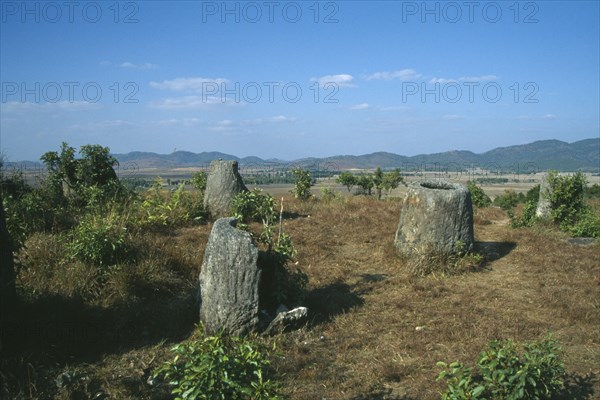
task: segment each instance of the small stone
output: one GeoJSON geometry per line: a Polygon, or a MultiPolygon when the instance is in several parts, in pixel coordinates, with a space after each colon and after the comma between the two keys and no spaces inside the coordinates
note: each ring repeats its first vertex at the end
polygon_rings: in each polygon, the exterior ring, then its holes
{"type": "Polygon", "coordinates": [[[282,332],[293,329],[297,329],[303,325],[307,321],[308,317],[308,309],[305,307],[299,307],[290,311],[278,314],[275,318],[270,324],[265,331],[266,335],[282,332]]]}

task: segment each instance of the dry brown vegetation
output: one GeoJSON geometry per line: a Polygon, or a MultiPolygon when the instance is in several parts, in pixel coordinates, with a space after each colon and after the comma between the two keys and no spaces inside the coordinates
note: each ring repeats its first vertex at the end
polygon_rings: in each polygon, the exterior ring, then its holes
{"type": "MultiPolygon", "coordinates": [[[[410,260],[400,260],[392,244],[402,203],[354,197],[329,202],[285,200],[284,230],[291,235],[298,253],[297,266],[309,276],[308,306],[312,312],[310,324],[298,331],[260,340],[268,343],[277,342],[277,355],[273,357],[273,367],[290,399],[436,399],[444,386],[434,380],[439,372],[435,362],[460,360],[472,364],[490,339],[511,338],[518,342],[534,340],[552,331],[563,347],[566,366],[573,379],[567,391],[570,398],[600,398],[600,244],[584,247],[571,244],[563,233],[543,227],[512,229],[504,212],[495,208],[477,210],[475,218],[476,251],[485,258],[477,270],[454,275],[435,274],[417,279],[408,273],[410,260]]],[[[23,322],[14,327],[24,333],[12,344],[15,355],[3,362],[2,371],[10,385],[10,393],[25,398],[170,399],[165,388],[148,385],[149,372],[169,357],[168,347],[190,335],[197,320],[194,289],[210,227],[205,225],[139,237],[141,252],[135,267],[118,269],[106,275],[100,288],[92,270],[82,264],[56,264],[58,248],[46,234],[30,238],[22,261],[30,269],[22,269],[19,278],[22,301],[19,307],[23,322]],[[58,390],[54,381],[62,371],[72,375],[72,383],[58,390]]]]}

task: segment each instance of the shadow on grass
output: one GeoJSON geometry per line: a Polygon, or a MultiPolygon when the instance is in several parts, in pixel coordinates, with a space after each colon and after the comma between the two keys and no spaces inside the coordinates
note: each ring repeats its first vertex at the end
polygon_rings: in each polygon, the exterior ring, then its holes
{"type": "Polygon", "coordinates": [[[474,252],[478,253],[484,257],[483,268],[488,267],[490,263],[500,259],[508,255],[510,252],[516,248],[516,242],[488,242],[476,241],[474,247],[474,252]]]}
{"type": "Polygon", "coordinates": [[[355,290],[355,287],[342,282],[335,282],[326,286],[310,290],[306,297],[306,304],[312,315],[312,324],[316,325],[330,321],[335,316],[346,312],[354,307],[363,305],[364,301],[360,294],[361,292],[355,290]]]}
{"type": "Polygon", "coordinates": [[[197,321],[197,315],[193,291],[169,299],[146,297],[104,308],[85,304],[83,300],[76,298],[68,298],[57,295],[47,295],[34,299],[19,298],[10,313],[3,316],[2,339],[2,353],[8,355],[21,353],[25,351],[32,353],[51,353],[69,358],[75,357],[89,360],[106,353],[118,353],[144,346],[155,344],[163,340],[172,341],[180,341],[188,335],[197,321]]]}
{"type": "Polygon", "coordinates": [[[562,399],[584,400],[594,398],[595,391],[594,386],[597,381],[596,375],[592,373],[584,376],[573,374],[568,375],[565,381],[565,387],[555,398],[562,399]]]}

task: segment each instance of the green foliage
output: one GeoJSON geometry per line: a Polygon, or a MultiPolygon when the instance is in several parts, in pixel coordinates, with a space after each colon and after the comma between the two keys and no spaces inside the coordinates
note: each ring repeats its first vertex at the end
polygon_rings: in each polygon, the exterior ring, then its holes
{"type": "Polygon", "coordinates": [[[524,203],[530,202],[531,201],[536,203],[539,201],[540,185],[538,184],[528,190],[525,196],[525,200],[524,203]]]}
{"type": "Polygon", "coordinates": [[[594,213],[591,208],[586,208],[579,216],[578,221],[574,224],[568,227],[568,230],[571,235],[577,237],[589,237],[600,238],[600,216],[594,213]]]}
{"type": "Polygon", "coordinates": [[[340,195],[330,188],[326,187],[322,187],[320,190],[321,194],[320,196],[320,200],[326,203],[328,203],[336,199],[341,199],[340,195]]]}
{"type": "Polygon", "coordinates": [[[164,377],[173,388],[172,392],[178,400],[234,400],[238,399],[269,400],[279,399],[279,384],[269,379],[269,369],[270,363],[268,350],[254,343],[249,339],[234,337],[226,337],[220,333],[214,336],[205,336],[200,328],[193,339],[185,343],[176,345],[171,349],[175,356],[173,360],[166,363],[154,373],[154,377],[164,377]]]}
{"type": "Polygon", "coordinates": [[[384,174],[383,179],[382,185],[384,190],[389,193],[390,190],[395,189],[401,184],[405,184],[404,179],[401,174],[400,168],[397,168],[392,171],[388,172],[384,174]]]}
{"type": "Polygon", "coordinates": [[[585,208],[584,191],[586,184],[586,178],[580,171],[572,176],[561,176],[555,171],[549,171],[547,179],[551,189],[544,194],[550,202],[551,212],[551,216],[554,222],[560,225],[562,229],[568,230],[568,227],[574,225],[585,208]]]}
{"type": "Polygon", "coordinates": [[[503,194],[498,196],[494,199],[493,204],[497,206],[506,211],[514,209],[519,202],[520,202],[520,198],[514,190],[506,189],[503,194]]]}
{"type": "Polygon", "coordinates": [[[159,177],[153,186],[146,194],[141,203],[141,208],[142,214],[136,224],[142,227],[176,226],[185,224],[193,220],[200,221],[205,218],[205,214],[202,203],[202,198],[200,194],[195,194],[185,191],[184,185],[180,184],[177,189],[170,191],[162,190],[162,181],[159,177]]]}
{"type": "Polygon", "coordinates": [[[52,151],[44,153],[41,158],[49,173],[46,183],[47,189],[53,192],[57,198],[75,196],[85,200],[84,189],[93,186],[99,187],[106,191],[114,191],[120,188],[119,182],[113,167],[118,162],[110,153],[109,148],[98,145],[85,145],[80,148],[81,159],[75,159],[76,150],[63,141],[60,153],[52,151]]]}
{"type": "Polygon", "coordinates": [[[207,181],[207,173],[204,171],[199,171],[192,174],[192,183],[193,187],[199,191],[199,192],[204,193],[206,189],[207,181]]]}
{"type": "Polygon", "coordinates": [[[515,216],[512,210],[509,210],[509,216],[511,220],[511,225],[515,228],[522,227],[526,227],[534,225],[538,218],[536,217],[537,201],[530,200],[525,203],[523,210],[520,216],[518,217],[515,216]]]}
{"type": "Polygon", "coordinates": [[[291,192],[294,197],[301,200],[306,200],[311,197],[311,193],[310,189],[312,181],[310,171],[302,169],[292,169],[292,173],[295,179],[295,187],[291,192]]]}
{"type": "Polygon", "coordinates": [[[473,182],[469,181],[467,185],[470,192],[473,205],[480,208],[488,207],[491,203],[491,199],[485,193],[482,188],[478,186],[473,182]]]}
{"type": "Polygon", "coordinates": [[[499,341],[493,340],[481,354],[476,368],[467,367],[458,361],[448,364],[439,361],[437,365],[443,368],[437,378],[438,381],[444,379],[447,385],[447,390],[442,395],[442,399],[547,399],[557,395],[564,385],[565,369],[560,357],[561,350],[553,336],[549,335],[544,339],[523,345],[523,354],[519,354],[515,345],[511,340],[499,341]]]}
{"type": "Polygon", "coordinates": [[[357,177],[357,184],[360,188],[362,190],[358,193],[366,194],[370,196],[371,194],[372,189],[374,186],[374,184],[372,176],[368,175],[361,175],[357,177]]]}
{"type": "Polygon", "coordinates": [[[275,200],[271,195],[264,193],[260,188],[256,188],[251,191],[244,191],[235,196],[232,202],[232,212],[234,216],[240,223],[245,224],[252,222],[261,222],[265,225],[272,225],[276,217],[275,210],[275,200]]]}
{"type": "Polygon", "coordinates": [[[353,186],[354,187],[357,183],[357,177],[350,172],[348,171],[344,171],[336,178],[336,182],[343,185],[347,187],[348,192],[350,192],[353,186]]]}
{"type": "Polygon", "coordinates": [[[275,200],[268,194],[263,194],[261,189],[255,189],[250,192],[241,192],[233,200],[233,215],[238,221],[238,228],[247,229],[250,222],[262,222],[262,231],[258,236],[254,235],[259,241],[267,246],[267,250],[261,253],[259,263],[263,271],[263,283],[265,287],[263,292],[269,294],[263,298],[263,306],[267,308],[274,308],[283,303],[290,307],[302,304],[305,296],[308,279],[307,275],[300,271],[292,271],[287,264],[292,261],[296,254],[291,237],[282,231],[282,226],[275,241],[274,225],[276,217],[275,208],[275,200]]]}
{"type": "Polygon", "coordinates": [[[117,214],[101,215],[88,214],[83,219],[71,233],[71,241],[67,246],[72,257],[76,258],[83,262],[95,265],[99,267],[104,267],[114,265],[119,261],[125,259],[127,255],[129,247],[127,243],[127,230],[123,222],[117,214]]]}

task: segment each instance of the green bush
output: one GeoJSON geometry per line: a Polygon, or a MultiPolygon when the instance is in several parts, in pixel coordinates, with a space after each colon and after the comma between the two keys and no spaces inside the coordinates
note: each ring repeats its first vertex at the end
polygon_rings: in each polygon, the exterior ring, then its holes
{"type": "Polygon", "coordinates": [[[291,192],[294,197],[301,200],[306,200],[312,196],[310,189],[312,181],[310,171],[302,169],[292,169],[292,173],[295,179],[295,187],[291,192]]]}
{"type": "Polygon", "coordinates": [[[174,386],[172,393],[177,395],[176,399],[187,400],[201,399],[206,400],[252,399],[254,400],[279,399],[279,385],[268,378],[270,362],[269,353],[265,348],[253,343],[248,339],[233,337],[226,337],[220,334],[213,336],[205,336],[200,328],[193,339],[186,343],[173,346],[172,351],[175,355],[174,359],[166,363],[154,373],[155,377],[163,377],[168,381],[169,385],[174,386]]]}
{"type": "Polygon", "coordinates": [[[80,261],[102,267],[113,265],[127,257],[129,247],[127,243],[127,231],[125,226],[118,218],[115,214],[109,215],[96,215],[90,214],[85,216],[71,234],[71,241],[68,246],[71,256],[80,260],[80,261]]]}
{"type": "Polygon", "coordinates": [[[514,190],[510,190],[506,189],[503,194],[498,196],[494,199],[493,203],[501,208],[506,211],[511,210],[520,202],[520,198],[514,190]]]}
{"type": "Polygon", "coordinates": [[[572,236],[579,237],[589,237],[600,238],[600,216],[596,215],[589,207],[581,213],[577,222],[568,228],[569,232],[572,236]]]}
{"type": "Polygon", "coordinates": [[[551,190],[544,194],[550,202],[551,216],[554,222],[560,225],[563,229],[568,230],[568,227],[576,223],[580,215],[585,208],[584,191],[586,184],[586,179],[584,175],[579,172],[572,176],[561,176],[555,171],[549,171],[547,179],[551,190]]]}
{"type": "Polygon", "coordinates": [[[467,367],[458,361],[450,364],[438,361],[438,366],[444,368],[438,376],[437,381],[444,379],[447,384],[447,390],[442,395],[442,400],[451,399],[547,399],[557,396],[564,385],[565,369],[560,357],[561,350],[553,336],[549,335],[543,339],[525,344],[521,355],[511,340],[500,341],[494,340],[489,344],[487,349],[482,352],[475,368],[467,367]]]}
{"type": "Polygon", "coordinates": [[[528,190],[525,196],[525,203],[531,201],[535,202],[537,204],[539,200],[540,186],[539,184],[535,185],[535,186],[528,190]]]}
{"type": "Polygon", "coordinates": [[[594,185],[585,188],[584,193],[585,197],[589,199],[596,198],[600,198],[600,185],[598,184],[592,184],[594,185]]]}
{"type": "Polygon", "coordinates": [[[467,185],[470,192],[473,205],[480,208],[488,207],[492,203],[491,200],[483,190],[473,182],[469,181],[467,185]]]}
{"type": "Polygon", "coordinates": [[[524,204],[523,210],[520,216],[516,218],[511,209],[509,215],[511,220],[511,224],[513,228],[532,226],[537,220],[536,213],[537,205],[537,201],[529,201],[524,204]]]}

